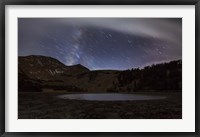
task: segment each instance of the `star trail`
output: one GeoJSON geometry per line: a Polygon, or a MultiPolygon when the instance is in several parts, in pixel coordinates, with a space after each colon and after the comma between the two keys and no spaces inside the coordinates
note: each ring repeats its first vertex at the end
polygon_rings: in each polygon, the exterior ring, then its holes
{"type": "Polygon", "coordinates": [[[178,59],[182,59],[182,18],[18,18],[18,56],[37,55],[49,56],[57,59],[66,65],[71,66],[69,65],[81,64],[91,70],[108,69],[122,70],[146,66],[162,62],[166,62],[178,59]]]}

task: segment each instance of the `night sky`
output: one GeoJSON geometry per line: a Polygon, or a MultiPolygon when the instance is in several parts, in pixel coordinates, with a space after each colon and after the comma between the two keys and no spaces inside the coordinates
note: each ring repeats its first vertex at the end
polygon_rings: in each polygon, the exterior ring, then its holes
{"type": "Polygon", "coordinates": [[[81,64],[90,69],[90,70],[107,69],[123,70],[128,69],[147,66],[148,65],[171,61],[171,60],[182,59],[182,18],[18,18],[18,52],[19,56],[36,55],[50,56],[57,59],[66,65],[70,65],[81,64]]]}

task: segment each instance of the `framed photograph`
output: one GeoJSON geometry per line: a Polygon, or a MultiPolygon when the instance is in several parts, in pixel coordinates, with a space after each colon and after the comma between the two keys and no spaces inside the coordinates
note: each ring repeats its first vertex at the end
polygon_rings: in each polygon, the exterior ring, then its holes
{"type": "Polygon", "coordinates": [[[95,135],[108,136],[186,136],[191,137],[200,135],[199,119],[199,32],[200,19],[199,14],[200,7],[199,0],[162,1],[146,0],[139,1],[135,0],[131,1],[108,1],[76,0],[56,1],[52,0],[36,1],[11,0],[1,2],[1,51],[0,72],[1,84],[1,118],[1,136],[30,136],[34,135],[43,136],[91,136],[95,135]]]}

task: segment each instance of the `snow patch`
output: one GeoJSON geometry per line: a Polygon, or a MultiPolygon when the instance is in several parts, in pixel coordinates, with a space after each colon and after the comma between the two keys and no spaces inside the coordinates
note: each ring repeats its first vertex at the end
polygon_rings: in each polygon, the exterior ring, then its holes
{"type": "Polygon", "coordinates": [[[64,71],[60,71],[56,69],[55,70],[55,71],[57,74],[64,73],[64,71]]]}
{"type": "Polygon", "coordinates": [[[65,72],[60,70],[54,69],[56,70],[49,70],[50,74],[52,75],[61,74],[59,73],[63,73],[65,72]]]}
{"type": "Polygon", "coordinates": [[[42,62],[39,60],[38,59],[38,64],[40,64],[40,66],[43,66],[42,62]]]}

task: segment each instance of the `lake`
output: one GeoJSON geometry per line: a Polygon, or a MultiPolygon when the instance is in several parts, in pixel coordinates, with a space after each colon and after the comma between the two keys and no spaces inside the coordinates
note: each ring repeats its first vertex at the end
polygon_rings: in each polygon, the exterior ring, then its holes
{"type": "Polygon", "coordinates": [[[145,100],[157,100],[164,99],[167,97],[165,96],[159,96],[139,94],[131,94],[115,93],[86,93],[82,94],[66,94],[58,96],[58,98],[65,99],[76,100],[80,100],[97,101],[128,101],[145,100]]]}

